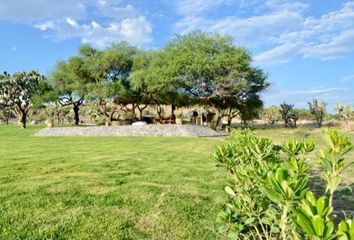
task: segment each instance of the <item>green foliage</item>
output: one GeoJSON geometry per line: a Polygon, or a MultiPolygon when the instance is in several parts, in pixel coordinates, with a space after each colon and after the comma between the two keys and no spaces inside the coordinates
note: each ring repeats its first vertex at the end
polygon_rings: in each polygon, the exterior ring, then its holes
{"type": "Polygon", "coordinates": [[[277,216],[272,214],[271,201],[264,196],[264,179],[266,179],[269,172],[275,170],[280,164],[278,155],[280,148],[273,145],[271,139],[255,137],[249,129],[232,132],[230,142],[216,149],[213,157],[218,161],[218,165],[226,168],[230,175],[230,185],[225,188],[231,201],[225,206],[225,210],[218,215],[218,222],[224,223],[220,230],[222,233],[227,234],[231,237],[243,239],[251,239],[258,238],[261,233],[269,237],[277,234],[279,230],[275,223],[277,216]]]}
{"type": "Polygon", "coordinates": [[[22,128],[26,128],[27,119],[27,115],[32,106],[39,106],[43,100],[42,96],[44,96],[49,89],[47,82],[45,77],[41,75],[36,71],[30,71],[28,72],[18,72],[12,75],[5,72],[4,74],[0,75],[0,105],[7,108],[12,110],[15,114],[20,122],[22,128]]]}
{"type": "Polygon", "coordinates": [[[298,114],[299,119],[310,120],[315,120],[315,118],[313,114],[307,109],[297,108],[293,110],[298,114]]]}
{"type": "MultiPolygon", "coordinates": [[[[115,115],[120,111],[129,112],[135,115],[139,111],[137,118],[142,119],[144,110],[146,110],[148,105],[171,105],[172,115],[175,108],[193,105],[199,105],[200,107],[217,109],[216,126],[220,123],[222,117],[227,115],[229,125],[233,118],[238,115],[245,124],[256,117],[263,105],[260,94],[268,87],[267,76],[262,70],[253,66],[251,54],[245,49],[235,46],[234,41],[230,36],[224,36],[199,32],[194,32],[188,34],[175,36],[161,51],[143,51],[125,42],[116,43],[104,50],[98,50],[86,44],[80,47],[77,54],[64,61],[59,61],[50,76],[50,86],[45,93],[45,102],[49,105],[56,102],[63,106],[71,106],[73,111],[76,125],[80,124],[80,110],[83,104],[94,103],[108,124],[112,122],[115,115]]],[[[11,78],[29,78],[34,74],[32,72],[24,76],[21,72],[11,77],[6,73],[0,76],[1,82],[5,82],[11,78]]],[[[4,99],[17,94],[3,91],[0,101],[1,105],[8,104],[9,99],[4,99]]],[[[44,101],[41,95],[41,101],[35,101],[35,97],[30,100],[34,103],[44,101]]],[[[30,88],[29,84],[26,88],[30,88]]]]}
{"type": "Polygon", "coordinates": [[[254,116],[255,109],[259,109],[262,105],[259,94],[267,88],[269,84],[266,81],[267,76],[263,71],[252,66],[252,60],[247,50],[234,46],[232,37],[227,36],[223,36],[216,34],[208,34],[200,32],[194,32],[185,35],[177,36],[161,51],[156,56],[151,63],[150,72],[152,81],[150,86],[155,89],[163,89],[165,98],[167,102],[172,103],[178,106],[180,102],[187,99],[190,103],[215,107],[218,111],[218,117],[221,117],[221,111],[230,108],[239,110],[245,122],[254,116]],[[174,97],[179,94],[178,98],[174,97]]]}
{"type": "Polygon", "coordinates": [[[339,223],[337,232],[337,236],[339,240],[350,240],[354,239],[354,220],[348,219],[346,220],[344,220],[339,223]]]}
{"type": "Polygon", "coordinates": [[[319,152],[320,164],[323,170],[322,177],[326,184],[326,193],[329,195],[331,207],[332,205],[334,192],[338,187],[341,181],[341,177],[340,176],[342,173],[349,165],[345,163],[344,155],[348,153],[353,147],[347,136],[339,135],[337,131],[333,129],[329,129],[324,132],[326,132],[328,148],[327,149],[323,149],[319,152]]]}
{"type": "Polygon", "coordinates": [[[229,201],[218,217],[218,222],[223,223],[220,231],[232,238],[243,239],[350,239],[352,220],[344,219],[335,230],[332,197],[340,182],[340,174],[348,167],[344,163],[344,155],[350,151],[352,146],[347,137],[340,135],[335,129],[330,129],[325,132],[328,139],[328,148],[320,151],[321,165],[324,171],[323,177],[327,187],[326,192],[328,196],[322,196],[317,199],[313,193],[309,191],[309,170],[306,161],[316,144],[312,141],[298,140],[290,140],[285,142],[280,146],[272,144],[272,140],[254,136],[250,130],[233,131],[228,143],[216,149],[213,156],[218,162],[218,166],[224,167],[229,173],[230,183],[225,189],[229,197],[229,201]]]}
{"type": "Polygon", "coordinates": [[[96,82],[96,75],[90,74],[92,73],[90,70],[96,63],[92,60],[97,56],[98,52],[94,49],[87,45],[83,45],[79,50],[79,54],[70,58],[66,61],[62,61],[58,63],[55,69],[51,75],[50,82],[53,90],[50,95],[50,99],[47,101],[57,101],[63,106],[72,106],[74,112],[75,118],[75,123],[77,126],[80,122],[80,118],[79,111],[81,106],[88,97],[91,85],[96,82]]]}
{"type": "Polygon", "coordinates": [[[1,105],[0,103],[0,120],[4,121],[8,124],[9,119],[13,116],[11,109],[11,107],[9,106],[1,105]]]}
{"type": "Polygon", "coordinates": [[[71,112],[69,107],[65,107],[55,104],[57,105],[51,105],[47,106],[43,109],[40,112],[39,117],[42,118],[40,119],[49,122],[53,122],[54,124],[55,120],[58,124],[62,124],[66,121],[70,124],[73,120],[72,112],[71,112]]]}
{"type": "Polygon", "coordinates": [[[318,198],[310,191],[306,193],[306,196],[296,208],[293,208],[294,217],[294,221],[303,232],[312,239],[325,240],[337,239],[340,240],[349,240],[354,239],[354,224],[353,220],[349,219],[342,220],[335,229],[334,217],[335,217],[332,213],[333,209],[328,198],[326,196],[322,196],[318,198]]]}
{"type": "Polygon", "coordinates": [[[281,120],[280,108],[277,106],[272,106],[263,110],[263,115],[268,121],[271,125],[273,125],[280,120],[281,120]]]}
{"type": "Polygon", "coordinates": [[[298,206],[293,208],[294,216],[294,221],[303,232],[308,236],[314,239],[324,239],[328,240],[332,239],[336,239],[334,224],[330,219],[330,216],[333,210],[333,206],[330,206],[328,198],[326,196],[322,196],[318,200],[313,193],[309,191],[298,206]]]}

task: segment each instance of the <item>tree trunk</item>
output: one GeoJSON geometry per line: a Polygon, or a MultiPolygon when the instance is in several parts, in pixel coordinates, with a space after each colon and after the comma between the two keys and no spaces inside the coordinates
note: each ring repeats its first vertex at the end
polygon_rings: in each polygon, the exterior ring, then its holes
{"type": "Polygon", "coordinates": [[[293,120],[293,127],[296,128],[297,128],[297,120],[293,120]]]}
{"type": "Polygon", "coordinates": [[[27,113],[26,112],[22,112],[21,116],[20,117],[21,128],[26,128],[27,117],[27,113]]]}
{"type": "Polygon", "coordinates": [[[211,123],[211,127],[215,130],[216,130],[222,118],[222,114],[220,110],[218,108],[216,111],[216,121],[214,126],[213,127],[211,123]]]}
{"type": "Polygon", "coordinates": [[[139,115],[138,120],[141,121],[142,119],[142,115],[143,109],[140,109],[138,106],[139,115]]]}
{"type": "Polygon", "coordinates": [[[232,120],[231,116],[228,116],[227,123],[228,126],[231,126],[232,120]]]}
{"type": "Polygon", "coordinates": [[[317,121],[317,123],[319,128],[322,128],[322,122],[319,118],[317,121]]]}
{"type": "Polygon", "coordinates": [[[113,112],[108,113],[110,114],[106,113],[106,116],[105,114],[106,117],[106,122],[108,126],[112,126],[113,118],[115,111],[111,111],[113,112]]]}
{"type": "Polygon", "coordinates": [[[79,116],[79,106],[78,105],[74,105],[73,109],[75,118],[75,125],[79,125],[80,121],[79,116]]]}
{"type": "Polygon", "coordinates": [[[141,121],[142,121],[143,116],[143,112],[147,107],[147,105],[142,105],[142,108],[139,104],[137,107],[137,108],[139,112],[139,115],[138,120],[141,121]]]}
{"type": "Polygon", "coordinates": [[[174,112],[176,108],[177,107],[173,104],[171,104],[171,115],[172,119],[175,119],[175,115],[174,112]]]}
{"type": "Polygon", "coordinates": [[[220,123],[222,118],[223,117],[219,114],[216,119],[216,122],[214,127],[212,128],[215,130],[216,130],[220,123]]]}
{"type": "Polygon", "coordinates": [[[112,126],[112,118],[110,117],[106,117],[106,126],[112,126]]]}
{"type": "Polygon", "coordinates": [[[156,110],[159,117],[160,118],[162,118],[162,107],[159,105],[157,105],[156,110]]]}

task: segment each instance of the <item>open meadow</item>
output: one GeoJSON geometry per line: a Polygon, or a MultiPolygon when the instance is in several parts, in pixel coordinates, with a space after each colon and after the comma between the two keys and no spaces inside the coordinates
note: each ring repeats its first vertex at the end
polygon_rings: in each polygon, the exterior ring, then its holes
{"type": "MultiPolygon", "coordinates": [[[[184,138],[138,137],[33,137],[40,127],[32,127],[23,130],[13,126],[9,127],[0,126],[0,238],[25,239],[64,239],[144,239],[218,239],[216,217],[226,199],[223,189],[227,181],[224,169],[216,167],[212,158],[213,148],[223,143],[225,138],[184,138]]],[[[290,137],[314,139],[322,145],[323,141],[319,130],[303,130],[270,129],[256,131],[257,135],[271,137],[277,142],[290,137]]],[[[354,166],[345,172],[344,184],[354,189],[354,166]]],[[[354,210],[354,198],[342,196],[340,209],[354,210]]],[[[354,134],[350,134],[350,139],[354,143],[354,134]]],[[[352,151],[348,158],[353,159],[354,155],[352,151]]]]}

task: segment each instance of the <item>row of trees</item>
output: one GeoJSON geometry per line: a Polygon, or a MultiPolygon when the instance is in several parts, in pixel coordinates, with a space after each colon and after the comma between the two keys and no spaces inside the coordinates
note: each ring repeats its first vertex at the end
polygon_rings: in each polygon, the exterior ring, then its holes
{"type": "Polygon", "coordinates": [[[114,120],[115,113],[122,111],[134,113],[139,112],[137,118],[141,120],[143,111],[149,104],[160,105],[171,105],[172,117],[176,107],[195,105],[203,106],[207,109],[212,107],[216,112],[216,126],[223,116],[228,116],[230,124],[232,118],[239,115],[243,121],[251,120],[264,104],[258,95],[268,87],[267,77],[262,70],[252,66],[252,58],[246,49],[235,46],[231,37],[195,32],[189,34],[175,37],[162,49],[158,51],[144,51],[136,48],[124,42],[115,44],[105,50],[101,51],[86,45],[81,46],[77,55],[58,63],[51,75],[47,78],[34,71],[11,74],[5,73],[0,76],[0,105],[12,110],[20,121],[23,127],[26,127],[26,119],[28,111],[33,106],[37,107],[41,104],[49,105],[55,103],[72,108],[76,126],[80,123],[79,109],[85,103],[93,103],[109,124],[114,120]]]}
{"type": "MultiPolygon", "coordinates": [[[[294,109],[294,105],[284,102],[279,106],[273,106],[266,109],[262,112],[269,121],[272,126],[279,120],[283,120],[285,127],[290,127],[297,128],[297,122],[299,118],[299,110],[294,109]]],[[[326,108],[327,104],[323,101],[319,102],[315,97],[311,102],[308,103],[309,110],[307,112],[312,115],[312,116],[316,121],[317,125],[321,128],[324,120],[327,113],[326,108]]],[[[305,112],[307,111],[302,111],[305,112]]]]}

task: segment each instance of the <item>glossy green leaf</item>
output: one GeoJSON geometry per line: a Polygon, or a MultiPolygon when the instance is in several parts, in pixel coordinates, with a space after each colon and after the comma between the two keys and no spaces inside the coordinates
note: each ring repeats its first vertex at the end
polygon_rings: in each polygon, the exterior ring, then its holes
{"type": "Polygon", "coordinates": [[[318,215],[322,216],[324,215],[322,215],[325,209],[329,207],[329,201],[327,197],[324,196],[320,197],[317,201],[316,205],[317,213],[318,215]]]}
{"type": "Polygon", "coordinates": [[[306,199],[311,205],[316,206],[317,201],[315,195],[310,191],[309,190],[306,194],[306,199]]]}
{"type": "Polygon", "coordinates": [[[317,215],[313,218],[312,223],[313,227],[316,233],[316,235],[322,237],[324,235],[324,231],[325,225],[324,220],[321,216],[317,215]]]}
{"type": "Polygon", "coordinates": [[[325,230],[323,236],[328,237],[330,237],[332,234],[334,230],[334,226],[333,222],[330,221],[326,223],[325,230]]]}
{"type": "Polygon", "coordinates": [[[349,231],[349,227],[347,222],[343,221],[341,221],[338,226],[338,230],[344,232],[348,232],[349,231]]]}
{"type": "Polygon", "coordinates": [[[313,229],[311,221],[306,216],[299,212],[296,219],[297,223],[305,232],[307,234],[310,236],[315,236],[316,234],[315,230],[313,229]]]}

